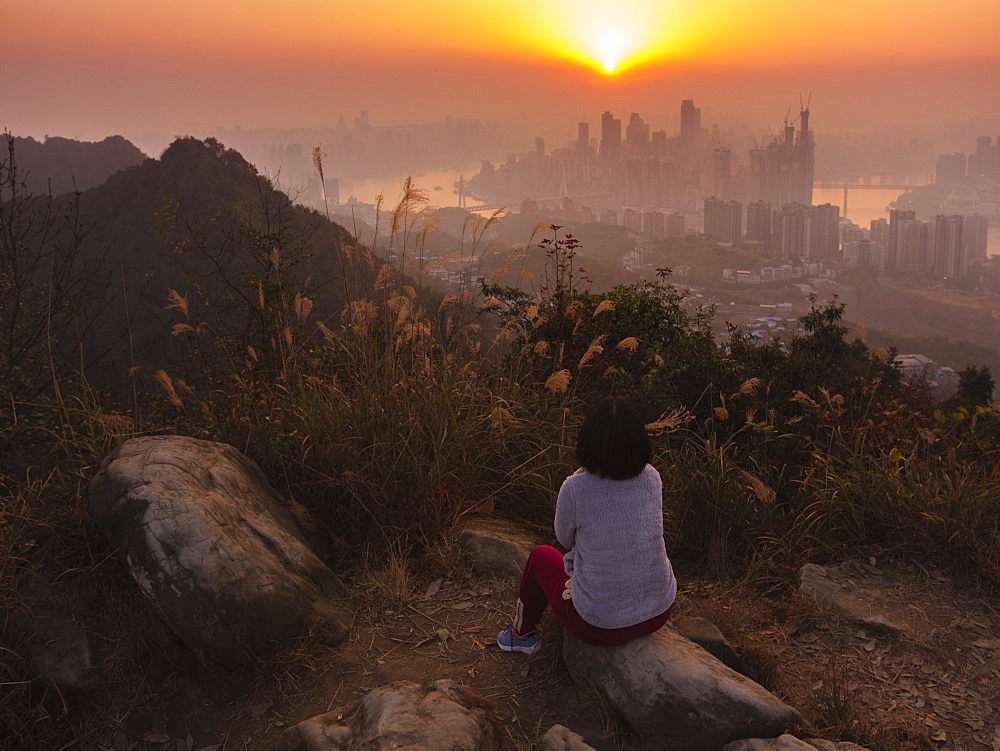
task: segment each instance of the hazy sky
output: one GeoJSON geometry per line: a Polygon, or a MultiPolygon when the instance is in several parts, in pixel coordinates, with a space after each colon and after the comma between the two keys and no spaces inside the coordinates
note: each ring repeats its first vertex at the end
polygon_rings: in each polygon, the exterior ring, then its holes
{"type": "Polygon", "coordinates": [[[321,127],[367,107],[374,123],[420,122],[445,116],[490,118],[545,128],[563,124],[568,138],[581,116],[595,122],[606,108],[624,116],[636,109],[659,125],[675,129],[679,99],[688,97],[717,114],[736,113],[751,123],[779,123],[788,107],[811,91],[815,126],[867,131],[886,123],[1000,118],[1000,0],[840,0],[826,3],[804,0],[384,0],[365,3],[357,0],[0,0],[0,127],[19,135],[99,138],[108,135],[207,133],[217,127],[321,127]]]}

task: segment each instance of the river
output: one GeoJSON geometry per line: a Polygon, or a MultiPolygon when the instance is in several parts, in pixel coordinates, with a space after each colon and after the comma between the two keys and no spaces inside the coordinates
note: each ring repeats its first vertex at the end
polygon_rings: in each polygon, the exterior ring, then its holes
{"type": "MultiPolygon", "coordinates": [[[[848,190],[848,218],[860,226],[867,229],[872,220],[882,218],[889,220],[888,205],[902,194],[897,189],[864,189],[862,190],[848,190]]],[[[813,194],[813,201],[816,205],[829,203],[840,207],[843,215],[843,189],[823,189],[815,188],[813,194]]],[[[1000,225],[995,224],[990,227],[987,251],[989,255],[1000,255],[1000,225]]]]}
{"type": "MultiPolygon", "coordinates": [[[[340,200],[346,203],[349,196],[354,196],[360,202],[374,204],[377,196],[382,194],[384,207],[391,210],[401,198],[403,184],[408,174],[397,175],[340,182],[340,200]]],[[[427,191],[431,207],[457,206],[459,201],[453,184],[463,175],[468,179],[479,171],[479,164],[461,168],[427,171],[423,173],[410,175],[417,187],[427,191]]],[[[888,204],[900,196],[900,191],[893,189],[865,189],[848,191],[849,218],[863,228],[868,228],[872,220],[883,218],[888,219],[888,204]]],[[[813,193],[814,204],[829,203],[843,208],[843,189],[816,189],[813,193]]],[[[990,228],[988,251],[989,255],[1000,255],[1000,226],[995,225],[990,228]]]]}
{"type": "Polygon", "coordinates": [[[383,195],[383,206],[388,209],[394,208],[402,196],[403,185],[407,177],[411,177],[416,187],[427,191],[431,207],[458,206],[458,196],[453,185],[463,175],[467,179],[478,172],[480,165],[476,164],[467,167],[447,170],[432,170],[410,175],[404,174],[348,181],[342,180],[340,186],[340,200],[346,203],[349,196],[353,196],[360,202],[374,204],[378,195],[383,195]]]}

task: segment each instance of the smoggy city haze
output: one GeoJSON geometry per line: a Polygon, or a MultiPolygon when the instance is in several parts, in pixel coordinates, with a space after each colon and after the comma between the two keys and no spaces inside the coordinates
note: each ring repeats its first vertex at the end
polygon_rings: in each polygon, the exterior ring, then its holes
{"type": "Polygon", "coordinates": [[[117,0],[0,0],[6,42],[0,54],[0,126],[20,135],[55,135],[92,139],[119,132],[153,152],[176,134],[211,132],[217,127],[323,127],[364,108],[382,123],[436,120],[445,115],[494,119],[532,134],[554,126],[571,136],[572,122],[608,109],[622,113],[640,108],[675,130],[677,101],[693,97],[717,115],[732,113],[749,122],[780,125],[780,115],[809,93],[826,129],[869,130],[876,127],[1000,117],[1000,100],[993,94],[1000,75],[1000,5],[992,0],[956,0],[952,3],[843,1],[835,5],[777,1],[750,4],[728,0],[657,2],[651,0],[460,3],[456,0],[354,4],[313,0],[134,3],[117,0]]]}

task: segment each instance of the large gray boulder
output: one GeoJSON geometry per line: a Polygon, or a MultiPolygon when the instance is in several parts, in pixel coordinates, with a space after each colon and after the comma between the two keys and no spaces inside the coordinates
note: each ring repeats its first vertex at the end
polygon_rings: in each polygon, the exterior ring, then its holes
{"type": "Polygon", "coordinates": [[[801,721],[799,713],[756,683],[732,670],[702,648],[667,627],[657,632],[617,647],[596,647],[582,642],[568,633],[564,633],[564,660],[573,678],[596,689],[630,725],[640,740],[652,748],[681,751],[717,751],[730,741],[744,738],[777,736],[790,726],[801,721]]]}
{"type": "Polygon", "coordinates": [[[727,744],[722,751],[816,751],[816,747],[789,734],[784,734],[776,738],[754,738],[735,741],[727,744]]]}
{"type": "Polygon", "coordinates": [[[835,742],[821,739],[810,738],[805,740],[808,744],[819,751],[869,751],[866,748],[852,742],[844,741],[835,742]]]}
{"type": "Polygon", "coordinates": [[[890,612],[885,605],[884,598],[877,583],[871,582],[866,586],[855,583],[844,566],[824,567],[814,564],[805,564],[800,571],[800,590],[824,607],[837,613],[846,619],[874,631],[889,633],[899,633],[907,630],[907,624],[890,612]]]}
{"type": "Polygon", "coordinates": [[[386,749],[424,749],[428,751],[493,751],[498,748],[496,728],[487,716],[484,708],[489,702],[453,681],[440,680],[428,686],[402,681],[378,688],[370,692],[357,704],[313,717],[283,731],[271,746],[272,751],[345,751],[356,749],[379,751],[386,749]]]}
{"type": "Polygon", "coordinates": [[[474,517],[467,520],[459,530],[458,539],[461,546],[471,558],[473,569],[478,573],[502,578],[519,577],[526,561],[535,545],[534,540],[516,527],[491,518],[474,517]]]}
{"type": "Polygon", "coordinates": [[[560,724],[555,724],[542,737],[537,745],[538,751],[595,751],[595,749],[584,741],[583,737],[560,724]]]}
{"type": "Polygon", "coordinates": [[[203,661],[238,670],[252,658],[273,652],[289,640],[315,629],[339,639],[347,635],[354,616],[347,590],[333,572],[310,550],[297,524],[258,466],[231,446],[179,436],[157,436],[128,440],[109,458],[90,484],[90,513],[160,617],[203,661]]]}
{"type": "Polygon", "coordinates": [[[671,626],[679,633],[700,646],[735,671],[743,675],[748,675],[748,671],[742,660],[717,626],[703,617],[679,616],[671,619],[671,626]]]}
{"type": "Polygon", "coordinates": [[[784,734],[776,738],[754,738],[735,741],[726,745],[722,751],[867,751],[866,749],[851,742],[836,742],[819,739],[813,739],[801,740],[788,734],[784,734]]]}

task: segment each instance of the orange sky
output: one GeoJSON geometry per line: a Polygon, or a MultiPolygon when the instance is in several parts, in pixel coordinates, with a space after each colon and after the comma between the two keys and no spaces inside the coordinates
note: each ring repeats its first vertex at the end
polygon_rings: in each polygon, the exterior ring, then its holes
{"type": "Polygon", "coordinates": [[[4,44],[0,50],[0,125],[17,134],[98,137],[106,134],[210,132],[216,125],[249,127],[320,126],[367,107],[379,123],[476,116],[552,124],[596,117],[603,109],[675,112],[680,98],[693,98],[717,112],[778,121],[800,92],[812,92],[815,110],[843,126],[910,117],[958,120],[1000,117],[1000,3],[996,0],[875,0],[820,3],[803,0],[477,0],[350,2],[341,0],[173,0],[169,3],[129,0],[0,0],[4,44]]]}

